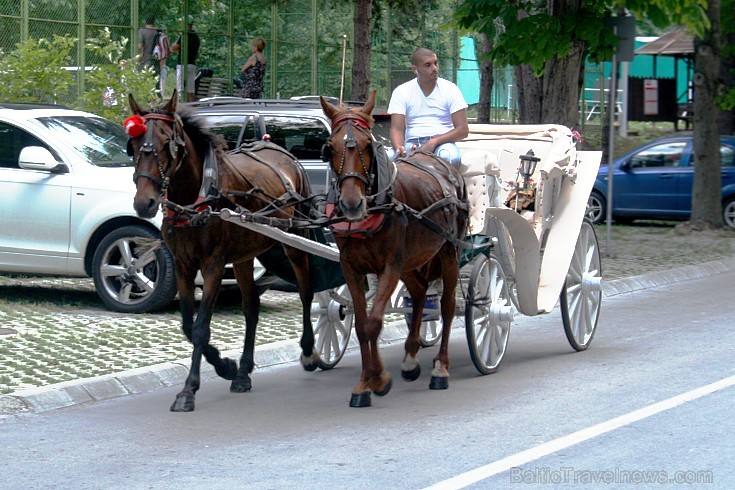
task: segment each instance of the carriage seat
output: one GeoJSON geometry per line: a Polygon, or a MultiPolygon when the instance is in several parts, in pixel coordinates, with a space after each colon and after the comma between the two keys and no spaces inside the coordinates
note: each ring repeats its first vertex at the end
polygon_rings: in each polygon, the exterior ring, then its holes
{"type": "Polygon", "coordinates": [[[467,191],[467,195],[469,203],[469,218],[468,235],[474,235],[481,234],[484,229],[485,212],[488,206],[499,206],[499,190],[495,184],[499,173],[499,168],[497,164],[497,158],[495,154],[481,150],[470,150],[462,153],[460,172],[463,177],[467,191]]]}

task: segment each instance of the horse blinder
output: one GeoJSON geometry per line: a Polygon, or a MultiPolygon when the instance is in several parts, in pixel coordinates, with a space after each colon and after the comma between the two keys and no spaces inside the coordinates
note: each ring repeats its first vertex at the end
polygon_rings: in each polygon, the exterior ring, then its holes
{"type": "Polygon", "coordinates": [[[322,161],[328,163],[332,161],[333,155],[332,146],[327,142],[322,146],[321,151],[321,157],[322,161]]]}

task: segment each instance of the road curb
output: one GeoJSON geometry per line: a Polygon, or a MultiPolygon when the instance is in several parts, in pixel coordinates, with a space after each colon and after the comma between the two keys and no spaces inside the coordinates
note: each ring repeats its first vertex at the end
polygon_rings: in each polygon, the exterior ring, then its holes
{"type": "MultiPolygon", "coordinates": [[[[188,374],[189,358],[130,370],[119,373],[80,380],[64,382],[42,387],[23,389],[7,395],[0,395],[0,418],[24,412],[42,412],[64,408],[86,403],[108,400],[123,396],[139,394],[181,384],[188,374]]],[[[603,282],[603,297],[610,297],[665,285],[703,278],[721,273],[735,271],[735,258],[731,258],[656,272],[603,282]]],[[[255,355],[256,370],[299,361],[300,351],[297,340],[290,339],[256,347],[255,355]]],[[[385,325],[381,337],[381,343],[388,344],[405,339],[406,329],[403,319],[385,325]]],[[[202,367],[202,380],[217,378],[211,365],[204,363],[202,367]]],[[[357,343],[353,334],[347,349],[357,349],[357,343]]],[[[237,359],[240,351],[229,351],[222,354],[237,359]]]]}

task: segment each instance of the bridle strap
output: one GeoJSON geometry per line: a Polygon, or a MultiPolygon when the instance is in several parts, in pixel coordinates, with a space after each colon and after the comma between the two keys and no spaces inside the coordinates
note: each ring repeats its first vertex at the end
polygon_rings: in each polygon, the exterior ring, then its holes
{"type": "Polygon", "coordinates": [[[138,178],[142,177],[151,180],[161,189],[160,194],[165,198],[169,181],[171,176],[180,166],[183,160],[185,151],[185,145],[182,139],[178,137],[177,125],[181,120],[176,114],[172,115],[159,113],[149,113],[142,116],[146,123],[147,129],[144,141],[139,150],[138,157],[135,163],[136,170],[137,169],[143,153],[151,153],[155,159],[159,172],[160,178],[148,172],[135,172],[133,176],[133,181],[137,183],[138,178]],[[173,128],[173,135],[169,142],[173,140],[176,144],[176,149],[173,153],[173,163],[167,167],[165,172],[158,152],[153,144],[153,124],[155,120],[171,123],[173,128]],[[180,147],[184,147],[184,152],[179,151],[180,147]]]}
{"type": "Polygon", "coordinates": [[[347,179],[354,178],[359,180],[365,184],[367,193],[372,187],[374,178],[367,167],[364,160],[362,151],[358,145],[354,133],[354,129],[356,129],[366,136],[372,141],[372,135],[370,132],[370,126],[364,118],[356,114],[351,113],[347,113],[333,120],[333,134],[341,130],[344,125],[348,123],[347,132],[344,138],[345,142],[341,153],[339,167],[336,171],[338,177],[335,183],[338,189],[342,182],[347,179]],[[350,172],[343,175],[343,169],[346,157],[347,148],[356,148],[363,173],[355,172],[350,172]]]}

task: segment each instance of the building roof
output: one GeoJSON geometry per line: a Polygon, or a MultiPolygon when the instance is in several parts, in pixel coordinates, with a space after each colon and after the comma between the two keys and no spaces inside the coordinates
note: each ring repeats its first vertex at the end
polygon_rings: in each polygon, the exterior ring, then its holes
{"type": "Polygon", "coordinates": [[[686,27],[678,27],[673,30],[653,41],[637,49],[634,54],[672,56],[688,56],[694,54],[693,36],[686,32],[686,27]]]}

